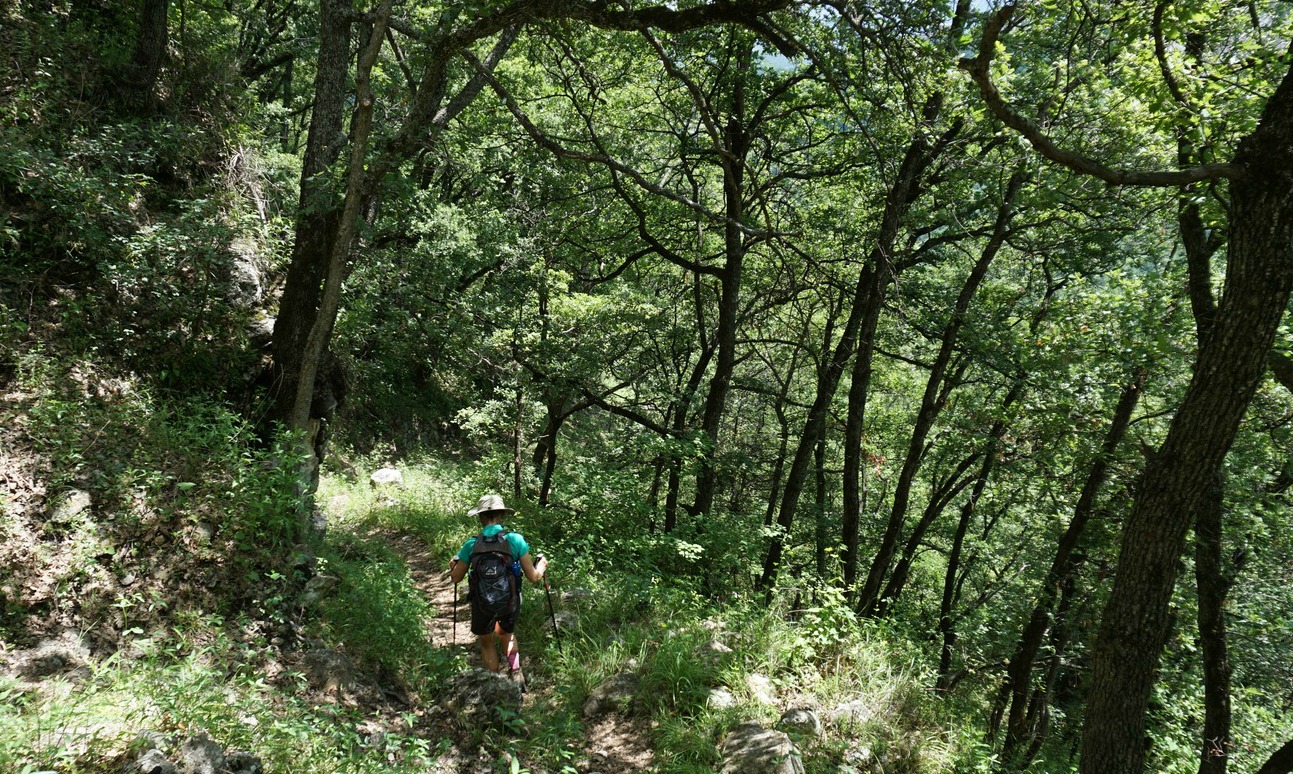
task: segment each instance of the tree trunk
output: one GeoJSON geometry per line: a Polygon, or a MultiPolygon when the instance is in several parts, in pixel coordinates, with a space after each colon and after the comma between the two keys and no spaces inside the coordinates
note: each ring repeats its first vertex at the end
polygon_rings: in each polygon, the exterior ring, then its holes
{"type": "Polygon", "coordinates": [[[1033,666],[1047,632],[1053,624],[1055,602],[1062,586],[1074,575],[1082,559],[1078,546],[1087,524],[1095,509],[1096,498],[1107,477],[1109,463],[1126,432],[1147,378],[1147,372],[1142,368],[1124,388],[1099,453],[1093,461],[1074,509],[1074,514],[1059,542],[1051,565],[1043,581],[1038,598],[1016,648],[1006,667],[1005,693],[1009,701],[1006,717],[1006,731],[1001,756],[1009,765],[1023,768],[1029,761],[1015,759],[1023,745],[1028,743],[1030,735],[1026,717],[1032,683],[1033,666]]]}
{"type": "MultiPolygon", "coordinates": [[[[1230,677],[1224,607],[1230,584],[1222,570],[1222,511],[1224,500],[1224,479],[1219,479],[1211,492],[1210,502],[1203,506],[1195,526],[1195,570],[1198,601],[1197,620],[1203,666],[1205,718],[1200,751],[1199,774],[1225,774],[1230,753],[1230,677]]],[[[1187,259],[1188,290],[1199,343],[1204,341],[1211,331],[1217,310],[1213,294],[1211,260],[1221,240],[1211,238],[1201,216],[1197,193],[1183,188],[1178,201],[1178,225],[1187,259]]],[[[1178,130],[1178,160],[1183,168],[1195,162],[1190,131],[1178,130]]]]}
{"type": "Polygon", "coordinates": [[[1273,754],[1255,774],[1293,774],[1293,741],[1289,741],[1273,754]]]}
{"type": "Polygon", "coordinates": [[[1198,601],[1197,617],[1204,676],[1204,699],[1205,715],[1198,774],[1225,774],[1232,747],[1230,733],[1231,702],[1230,697],[1231,670],[1228,654],[1224,606],[1231,584],[1222,567],[1222,521],[1224,490],[1223,480],[1218,477],[1195,525],[1195,570],[1198,601]]]}
{"type": "Polygon", "coordinates": [[[708,447],[702,459],[697,477],[695,499],[691,511],[695,515],[706,515],[712,511],[718,481],[716,463],[720,429],[736,361],[736,349],[740,310],[740,296],[745,255],[748,248],[741,224],[745,217],[745,170],[750,141],[745,122],[745,99],[744,78],[751,62],[753,39],[749,38],[741,44],[736,84],[733,88],[731,113],[725,128],[722,159],[725,225],[724,236],[724,265],[719,273],[720,287],[718,315],[714,339],[716,353],[714,367],[702,417],[702,429],[708,441],[708,447]]]}
{"type": "Polygon", "coordinates": [[[853,366],[848,396],[848,407],[844,430],[844,457],[842,477],[842,540],[844,548],[842,583],[845,590],[851,596],[855,587],[859,562],[860,519],[865,482],[862,462],[864,457],[865,421],[874,351],[873,341],[888,284],[893,277],[888,271],[872,273],[864,290],[860,291],[854,303],[868,310],[862,324],[859,349],[853,366]]]}
{"type": "Polygon", "coordinates": [[[892,572],[876,607],[877,611],[884,612],[892,611],[906,584],[912,566],[927,531],[952,501],[974,480],[974,476],[965,477],[965,474],[978,458],[977,451],[962,459],[955,470],[943,481],[935,485],[921,517],[909,535],[901,555],[892,572]]]}
{"type": "Polygon", "coordinates": [[[327,173],[340,152],[345,136],[342,130],[349,63],[351,3],[346,0],[322,0],[320,11],[320,32],[314,91],[314,103],[302,166],[300,197],[293,250],[273,331],[273,344],[275,375],[274,417],[285,423],[291,423],[306,341],[314,322],[340,210],[336,203],[339,194],[330,183],[327,173]]]}
{"type": "Polygon", "coordinates": [[[816,492],[816,500],[814,509],[815,521],[815,560],[816,576],[819,581],[825,582],[827,578],[828,551],[827,551],[829,536],[827,516],[827,498],[825,460],[826,455],[825,438],[819,440],[815,448],[814,461],[816,492]]]}
{"type": "Polygon", "coordinates": [[[1209,494],[1260,380],[1293,283],[1293,263],[1288,253],[1293,237],[1293,73],[1287,73],[1267,105],[1258,128],[1240,144],[1234,162],[1245,169],[1245,176],[1231,183],[1229,216],[1230,240],[1225,291],[1209,334],[1201,344],[1193,377],[1163,445],[1145,469],[1123,537],[1115,580],[1094,649],[1081,763],[1083,774],[1138,774],[1143,768],[1145,747],[1145,712],[1168,631],[1169,608],[1179,560],[1184,550],[1186,532],[1212,500],[1209,494]]]}
{"type": "MultiPolygon", "coordinates": [[[[864,345],[858,356],[867,358],[856,424],[846,436],[846,454],[861,454],[862,417],[865,405],[865,385],[869,380],[870,351],[885,292],[894,275],[893,253],[902,221],[911,205],[921,194],[920,182],[928,167],[943,149],[943,143],[931,148],[919,134],[909,145],[895,179],[888,191],[876,241],[858,278],[848,319],[836,347],[819,372],[816,396],[808,414],[786,481],[777,519],[781,532],[772,538],[758,586],[769,594],[773,589],[783,550],[806,480],[814,447],[824,432],[826,416],[844,370],[860,340],[864,345]]],[[[858,489],[853,490],[854,502],[847,501],[850,495],[846,483],[843,543],[847,546],[857,546],[858,489]]],[[[928,123],[933,124],[941,109],[941,97],[935,96],[927,104],[923,115],[928,123]]],[[[854,471],[860,471],[860,463],[854,459],[854,471]]],[[[855,412],[851,400],[850,413],[855,412]]]]}
{"type": "Polygon", "coordinates": [[[994,421],[982,454],[982,462],[969,496],[962,506],[946,566],[940,607],[938,628],[942,642],[936,687],[941,693],[950,690],[952,685],[951,668],[952,655],[957,641],[954,613],[960,594],[961,559],[969,525],[997,462],[997,451],[999,443],[1009,426],[1008,411],[1024,392],[1025,379],[1019,378],[1011,386],[1002,404],[1002,417],[994,421]]]}
{"type": "Polygon", "coordinates": [[[996,214],[993,233],[967,277],[941,336],[938,352],[931,366],[921,405],[916,417],[905,460],[896,485],[889,521],[858,599],[858,609],[866,615],[883,614],[881,587],[893,560],[906,516],[911,490],[925,454],[928,436],[950,393],[951,385],[943,385],[956,341],[972,301],[989,268],[1007,237],[1016,199],[1025,179],[1024,173],[1016,172],[1008,182],[996,214]]]}
{"type": "Polygon", "coordinates": [[[145,102],[150,102],[152,93],[163,64],[166,58],[168,42],[168,20],[169,0],[143,0],[140,18],[139,32],[132,62],[132,87],[143,96],[145,102]]]}

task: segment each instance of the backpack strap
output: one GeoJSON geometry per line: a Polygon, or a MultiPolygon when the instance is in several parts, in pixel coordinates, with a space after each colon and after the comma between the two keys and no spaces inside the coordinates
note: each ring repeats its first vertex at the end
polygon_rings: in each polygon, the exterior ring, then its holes
{"type": "Polygon", "coordinates": [[[487,537],[482,530],[476,537],[472,552],[473,556],[479,553],[502,553],[504,552],[492,546],[497,546],[501,538],[502,543],[506,546],[506,551],[512,561],[518,561],[519,557],[515,556],[511,543],[506,540],[506,536],[512,531],[504,529],[491,537],[487,537]]]}

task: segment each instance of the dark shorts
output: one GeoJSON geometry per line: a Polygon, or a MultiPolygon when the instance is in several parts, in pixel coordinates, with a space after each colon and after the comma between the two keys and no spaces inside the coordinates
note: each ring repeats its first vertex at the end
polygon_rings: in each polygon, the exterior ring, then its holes
{"type": "Polygon", "coordinates": [[[518,594],[517,604],[513,612],[509,615],[499,618],[477,609],[475,605],[471,606],[472,613],[471,618],[471,632],[478,636],[493,633],[495,624],[497,624],[500,630],[508,634],[514,633],[520,609],[520,598],[518,594]]]}

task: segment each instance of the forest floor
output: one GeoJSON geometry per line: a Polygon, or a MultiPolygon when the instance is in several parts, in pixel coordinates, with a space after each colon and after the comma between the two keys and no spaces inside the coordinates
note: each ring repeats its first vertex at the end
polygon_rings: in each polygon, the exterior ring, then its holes
{"type": "MultiPolygon", "coordinates": [[[[427,622],[428,637],[434,647],[464,652],[471,666],[480,666],[479,652],[469,629],[470,610],[461,593],[456,597],[443,559],[432,556],[423,541],[409,534],[375,531],[369,537],[381,540],[400,556],[408,566],[414,585],[425,597],[435,614],[427,622]],[[455,625],[455,600],[458,606],[455,625]]],[[[655,757],[645,721],[612,713],[592,720],[586,724],[582,750],[585,759],[581,771],[601,771],[628,774],[648,771],[655,757]]],[[[528,682],[523,701],[523,713],[536,710],[552,698],[553,686],[545,682],[546,671],[538,657],[528,657],[524,640],[520,640],[523,672],[528,682]]],[[[526,635],[530,637],[542,636],[536,632],[526,635]]]]}

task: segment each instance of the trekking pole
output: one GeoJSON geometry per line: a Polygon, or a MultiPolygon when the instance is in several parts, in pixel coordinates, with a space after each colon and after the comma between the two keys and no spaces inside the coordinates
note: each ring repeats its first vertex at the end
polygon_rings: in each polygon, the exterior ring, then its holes
{"type": "MultiPolygon", "coordinates": [[[[451,645],[456,647],[457,609],[458,611],[458,584],[453,582],[451,576],[451,583],[453,587],[453,601],[452,616],[453,624],[451,645]]],[[[451,573],[458,560],[456,556],[451,563],[451,573]]]]}
{"type": "Polygon", "coordinates": [[[558,647],[560,646],[560,637],[555,616],[550,589],[550,585],[545,575],[543,583],[553,629],[554,635],[557,641],[558,647]]]}

